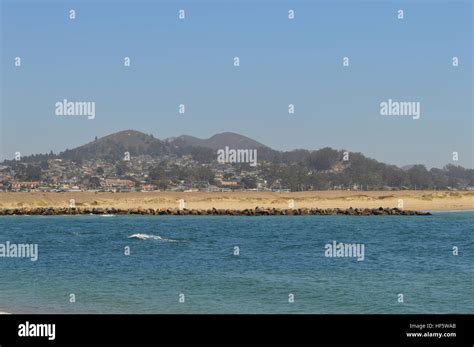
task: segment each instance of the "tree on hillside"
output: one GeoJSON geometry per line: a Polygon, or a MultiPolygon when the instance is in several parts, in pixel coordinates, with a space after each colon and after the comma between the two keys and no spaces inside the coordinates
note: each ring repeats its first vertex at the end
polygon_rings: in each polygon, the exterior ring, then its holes
{"type": "Polygon", "coordinates": [[[255,179],[251,177],[243,177],[241,181],[242,184],[245,189],[253,189],[257,188],[257,183],[255,179]]]}
{"type": "Polygon", "coordinates": [[[41,179],[41,169],[39,166],[31,165],[27,165],[24,175],[24,179],[27,181],[37,181],[41,179]]]}
{"type": "Polygon", "coordinates": [[[414,166],[410,168],[407,172],[412,188],[421,189],[427,189],[432,187],[432,180],[430,175],[429,172],[424,165],[414,165],[414,166]]]}
{"type": "Polygon", "coordinates": [[[166,178],[167,178],[166,175],[164,166],[160,165],[158,165],[156,166],[151,168],[149,172],[149,178],[152,180],[162,180],[166,178]]]}
{"type": "Polygon", "coordinates": [[[128,170],[128,166],[127,166],[126,162],[122,161],[119,161],[115,166],[116,175],[120,177],[126,174],[128,170]]]}
{"type": "Polygon", "coordinates": [[[306,162],[309,167],[318,171],[327,170],[331,169],[334,164],[341,160],[339,152],[333,149],[328,147],[315,151],[311,152],[308,157],[306,162]]]}

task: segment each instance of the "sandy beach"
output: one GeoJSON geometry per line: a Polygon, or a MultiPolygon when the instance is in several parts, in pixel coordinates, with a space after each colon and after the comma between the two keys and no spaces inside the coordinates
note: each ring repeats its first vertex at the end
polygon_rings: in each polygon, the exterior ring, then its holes
{"type": "Polygon", "coordinates": [[[380,207],[389,208],[400,207],[404,209],[424,211],[441,211],[474,210],[474,191],[410,191],[318,191],[284,193],[262,192],[234,192],[216,193],[194,192],[190,193],[182,192],[119,193],[89,192],[44,193],[38,192],[6,192],[0,193],[0,209],[50,207],[56,208],[68,206],[73,198],[76,207],[117,208],[152,208],[157,209],[178,207],[182,198],[187,209],[231,209],[240,210],[254,208],[258,206],[266,208],[288,208],[289,201],[293,199],[295,208],[376,208],[380,207]],[[399,206],[402,201],[403,206],[399,206]]]}

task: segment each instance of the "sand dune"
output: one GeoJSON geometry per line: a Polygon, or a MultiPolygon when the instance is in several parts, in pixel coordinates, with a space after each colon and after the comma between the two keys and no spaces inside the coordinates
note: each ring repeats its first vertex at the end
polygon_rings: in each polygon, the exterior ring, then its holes
{"type": "Polygon", "coordinates": [[[288,208],[289,201],[293,199],[295,208],[361,208],[400,207],[399,203],[403,203],[403,209],[418,210],[474,210],[474,192],[467,191],[371,191],[367,192],[353,191],[312,191],[310,192],[276,193],[268,192],[242,192],[208,193],[161,192],[141,193],[101,193],[87,192],[43,193],[37,192],[25,193],[7,192],[0,193],[0,208],[39,207],[68,207],[72,198],[77,207],[151,208],[178,208],[180,199],[185,200],[185,207],[191,209],[242,209],[260,207],[288,208]]]}

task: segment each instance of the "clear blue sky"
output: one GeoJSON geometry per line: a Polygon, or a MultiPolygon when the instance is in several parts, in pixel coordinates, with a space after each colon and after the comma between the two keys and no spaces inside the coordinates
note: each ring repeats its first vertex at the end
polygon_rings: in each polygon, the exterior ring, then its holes
{"type": "Polygon", "coordinates": [[[204,138],[226,130],[241,133],[276,149],[287,150],[298,148],[316,149],[327,146],[361,152],[380,161],[401,165],[417,163],[438,167],[452,163],[452,151],[459,151],[459,165],[473,168],[473,6],[472,1],[120,1],[43,1],[1,0],[1,16],[1,114],[2,122],[0,159],[11,158],[16,150],[24,154],[65,150],[119,130],[134,129],[164,138],[186,134],[204,138]],[[54,105],[65,98],[74,101],[96,101],[96,119],[56,116],[54,105]],[[388,99],[421,102],[421,118],[380,116],[379,104],[388,99]],[[289,21],[286,14],[289,9],[297,11],[295,20],[289,21]],[[180,8],[186,9],[186,20],[180,21],[177,15],[180,8]],[[187,106],[185,115],[179,115],[177,109],[180,102],[187,106]],[[450,63],[453,56],[459,57],[460,66],[454,69],[450,63]],[[131,67],[125,68],[122,61],[125,56],[131,56],[131,67]],[[397,9],[404,9],[405,20],[397,20],[397,9]],[[241,67],[233,67],[233,56],[240,56],[241,67]],[[69,20],[68,12],[72,8],[76,10],[76,20],[69,20]],[[22,67],[14,67],[15,56],[22,57],[22,67]],[[342,67],[343,56],[350,57],[350,67],[342,67]],[[295,103],[296,113],[289,116],[287,107],[295,103]]]}

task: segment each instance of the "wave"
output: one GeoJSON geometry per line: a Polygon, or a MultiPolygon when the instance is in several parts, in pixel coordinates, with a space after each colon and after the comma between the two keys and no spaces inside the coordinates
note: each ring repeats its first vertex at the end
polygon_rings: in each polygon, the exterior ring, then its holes
{"type": "Polygon", "coordinates": [[[143,240],[154,240],[168,242],[178,242],[178,240],[168,239],[160,237],[162,236],[156,235],[152,235],[137,233],[129,236],[128,238],[143,240]]]}

